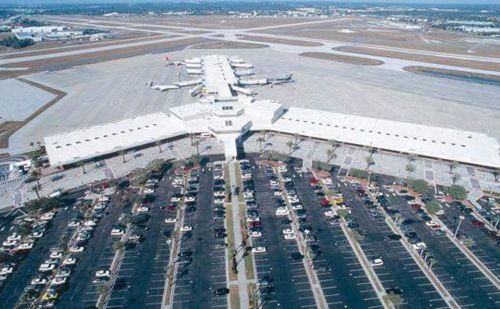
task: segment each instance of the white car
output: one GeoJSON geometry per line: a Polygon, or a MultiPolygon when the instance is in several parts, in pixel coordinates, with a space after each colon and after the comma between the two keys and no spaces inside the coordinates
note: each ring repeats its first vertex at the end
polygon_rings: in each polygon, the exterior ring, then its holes
{"type": "Polygon", "coordinates": [[[108,270],[98,270],[97,272],[96,270],[95,277],[98,278],[109,278],[110,276],[110,271],[108,270]]]}
{"type": "Polygon", "coordinates": [[[300,201],[297,196],[292,196],[290,197],[289,198],[289,202],[292,203],[299,203],[300,201]]]}
{"type": "Polygon", "coordinates": [[[225,199],[223,198],[215,198],[214,201],[215,204],[223,204],[225,199]]]}
{"type": "Polygon", "coordinates": [[[376,267],[383,266],[384,264],[383,260],[379,258],[375,259],[370,262],[370,264],[372,267],[376,267]]]}
{"type": "Polygon", "coordinates": [[[72,220],[74,221],[69,222],[67,226],[71,228],[75,228],[79,227],[80,223],[80,222],[76,220],[72,220]]]}
{"type": "Polygon", "coordinates": [[[81,246],[72,246],[74,247],[70,247],[69,252],[74,253],[79,253],[84,251],[85,249],[85,247],[81,246]]]}
{"type": "Polygon", "coordinates": [[[33,245],[33,243],[24,243],[20,244],[17,248],[19,250],[28,250],[32,249],[33,245]]]}
{"type": "Polygon", "coordinates": [[[53,264],[44,263],[40,265],[39,270],[39,271],[44,272],[49,272],[54,270],[56,266],[53,264]]]}
{"type": "Polygon", "coordinates": [[[441,209],[442,210],[438,210],[436,213],[436,215],[440,216],[445,214],[445,212],[441,209]]]}
{"type": "Polygon", "coordinates": [[[412,248],[417,251],[427,248],[426,244],[423,242],[418,242],[420,243],[412,244],[412,248]]]}
{"type": "Polygon", "coordinates": [[[0,269],[0,276],[5,276],[11,274],[13,271],[14,270],[13,267],[9,266],[7,266],[0,269]]]}
{"type": "Polygon", "coordinates": [[[260,218],[258,216],[256,217],[250,217],[246,218],[246,222],[260,222],[260,218]]]}
{"type": "Polygon", "coordinates": [[[113,230],[112,228],[111,235],[112,236],[122,236],[124,235],[124,231],[123,230],[118,228],[114,228],[113,230]]]}
{"type": "Polygon", "coordinates": [[[63,265],[67,266],[71,266],[76,264],[76,258],[68,257],[63,261],[63,265]]]}
{"type": "Polygon", "coordinates": [[[8,241],[20,241],[22,237],[22,236],[16,233],[14,233],[8,237],[7,240],[8,241]]]}
{"type": "Polygon", "coordinates": [[[62,269],[58,271],[55,276],[57,278],[65,278],[70,276],[71,275],[71,271],[66,269],[62,269]]]}
{"type": "Polygon", "coordinates": [[[42,277],[38,277],[36,278],[31,281],[31,285],[43,285],[47,284],[48,280],[42,277]]]}
{"type": "Polygon", "coordinates": [[[189,225],[185,225],[183,226],[179,229],[183,232],[192,231],[193,227],[189,225]]]}
{"type": "Polygon", "coordinates": [[[150,194],[154,193],[155,189],[154,191],[154,188],[147,188],[143,190],[144,194],[150,194]]]}
{"type": "Polygon", "coordinates": [[[284,239],[287,240],[295,240],[296,238],[296,237],[295,233],[288,233],[284,234],[284,239]]]}
{"type": "Polygon", "coordinates": [[[327,177],[325,178],[322,179],[322,180],[325,185],[329,185],[333,183],[331,178],[327,177]]]}
{"type": "Polygon", "coordinates": [[[35,231],[31,233],[30,236],[31,237],[37,239],[41,238],[42,237],[44,232],[42,231],[35,231]]]}
{"type": "Polygon", "coordinates": [[[300,204],[292,204],[291,206],[293,210],[302,210],[303,208],[304,207],[300,204]]]}
{"type": "Polygon", "coordinates": [[[263,253],[267,252],[267,251],[266,247],[260,246],[252,248],[252,253],[263,253]]]}
{"type": "Polygon", "coordinates": [[[84,222],[84,226],[89,227],[97,226],[96,225],[97,223],[93,220],[88,220],[84,222]]]}
{"type": "Polygon", "coordinates": [[[325,212],[324,211],[324,216],[328,217],[329,218],[333,218],[335,215],[334,211],[330,210],[329,210],[325,212]]]}
{"type": "Polygon", "coordinates": [[[58,286],[66,284],[67,280],[67,277],[57,277],[55,278],[51,281],[51,285],[54,286],[58,286]]]}
{"type": "Polygon", "coordinates": [[[61,259],[63,256],[63,252],[61,251],[55,251],[51,253],[50,256],[51,259],[61,259]]]}
{"type": "Polygon", "coordinates": [[[285,234],[289,234],[294,233],[292,229],[290,228],[287,228],[283,229],[282,233],[285,234]]]}
{"type": "Polygon", "coordinates": [[[270,180],[269,183],[271,186],[275,186],[279,185],[279,182],[275,180],[270,180]]]}
{"type": "Polygon", "coordinates": [[[175,218],[166,218],[165,221],[165,223],[169,224],[173,224],[177,222],[177,219],[175,218]]]}
{"type": "Polygon", "coordinates": [[[137,211],[139,213],[145,213],[149,211],[149,208],[145,206],[142,206],[138,208],[137,211]]]}
{"type": "Polygon", "coordinates": [[[281,196],[282,195],[282,191],[280,190],[275,190],[274,192],[273,190],[273,195],[276,196],[281,196]]]}
{"type": "Polygon", "coordinates": [[[288,170],[286,166],[279,166],[278,168],[278,172],[282,173],[286,173],[288,170]]]}
{"type": "Polygon", "coordinates": [[[290,214],[288,213],[290,213],[288,209],[284,207],[280,207],[276,209],[275,214],[277,216],[286,216],[290,214]]]}
{"type": "Polygon", "coordinates": [[[174,197],[171,197],[170,201],[173,203],[180,202],[181,198],[177,196],[172,196],[174,197]]]}
{"type": "Polygon", "coordinates": [[[261,237],[262,235],[262,233],[258,231],[253,231],[250,233],[250,237],[255,238],[261,237]]]}
{"type": "Polygon", "coordinates": [[[40,220],[44,221],[48,221],[52,220],[55,214],[54,212],[48,212],[44,214],[40,217],[40,220]]]}
{"type": "Polygon", "coordinates": [[[196,197],[194,196],[187,196],[185,200],[185,202],[194,202],[196,201],[196,197]]]}
{"type": "Polygon", "coordinates": [[[18,241],[16,240],[13,241],[7,240],[2,243],[2,246],[8,248],[12,248],[16,246],[17,246],[18,241]]]}

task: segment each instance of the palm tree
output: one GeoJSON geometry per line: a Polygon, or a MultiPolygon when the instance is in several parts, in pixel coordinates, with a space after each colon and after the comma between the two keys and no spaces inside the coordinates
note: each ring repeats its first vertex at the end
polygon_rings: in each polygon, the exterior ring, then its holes
{"type": "Polygon", "coordinates": [[[31,187],[31,190],[35,192],[37,196],[38,199],[40,199],[39,190],[39,186],[37,185],[35,185],[31,187]]]}
{"type": "Polygon", "coordinates": [[[192,146],[193,144],[196,148],[196,154],[199,156],[200,155],[199,146],[200,141],[198,140],[194,140],[192,146]]]}
{"type": "Polygon", "coordinates": [[[408,158],[409,163],[411,163],[415,162],[417,158],[416,157],[415,155],[410,155],[408,158]]]}
{"type": "Polygon", "coordinates": [[[449,174],[452,174],[453,170],[457,168],[458,164],[458,163],[454,161],[450,163],[449,166],[449,174]]]}
{"type": "Polygon", "coordinates": [[[260,135],[257,139],[257,143],[259,144],[259,152],[262,152],[263,148],[262,149],[262,145],[265,141],[265,138],[261,136],[260,135]]]}
{"type": "Polygon", "coordinates": [[[294,145],[293,141],[288,141],[286,144],[288,147],[290,151],[290,155],[293,151],[293,148],[295,144],[294,145]]]}
{"type": "Polygon", "coordinates": [[[434,258],[430,258],[429,261],[429,269],[433,269],[432,268],[437,262],[438,261],[434,258]]]}
{"type": "Polygon", "coordinates": [[[299,134],[298,133],[294,133],[294,145],[298,145],[299,138],[299,134]]]}
{"type": "Polygon", "coordinates": [[[366,169],[367,174],[368,172],[368,177],[367,182],[368,180],[368,185],[370,185],[371,172],[369,170],[371,166],[375,164],[373,157],[373,155],[370,155],[366,157],[365,160],[367,164],[366,169]]]}
{"type": "Polygon", "coordinates": [[[402,302],[401,296],[399,294],[393,293],[389,293],[384,296],[385,300],[391,304],[396,308],[398,308],[401,306],[402,302]]]}
{"type": "Polygon", "coordinates": [[[41,174],[39,170],[35,168],[31,170],[30,175],[30,176],[34,178],[38,187],[40,188],[41,186],[39,182],[39,178],[41,174]]]}
{"type": "Polygon", "coordinates": [[[237,252],[234,248],[230,248],[228,254],[229,252],[229,258],[231,261],[232,265],[232,269],[234,273],[237,273],[237,262],[236,258],[237,256],[237,252]]]}
{"type": "Polygon", "coordinates": [[[125,155],[125,151],[124,150],[120,150],[119,152],[122,157],[123,163],[126,163],[125,155]]]}
{"type": "Polygon", "coordinates": [[[452,178],[452,183],[455,184],[461,179],[461,174],[457,173],[453,173],[452,178]]]}
{"type": "Polygon", "coordinates": [[[369,147],[368,151],[370,155],[370,157],[373,157],[374,154],[377,153],[377,149],[373,147],[369,147]]]}
{"type": "Polygon", "coordinates": [[[85,163],[82,161],[80,161],[79,164],[82,169],[83,173],[84,174],[86,174],[87,173],[85,167],[85,163]]]}
{"type": "Polygon", "coordinates": [[[498,177],[500,174],[500,169],[496,168],[498,169],[493,170],[492,173],[494,177],[495,182],[498,182],[498,177]]]}
{"type": "Polygon", "coordinates": [[[157,145],[159,149],[159,153],[162,153],[162,150],[161,145],[162,145],[161,141],[156,141],[155,143],[156,147],[157,145]]]}
{"type": "Polygon", "coordinates": [[[409,162],[406,166],[406,170],[408,173],[408,177],[409,177],[415,172],[416,168],[414,164],[410,163],[409,162]]]}
{"type": "Polygon", "coordinates": [[[330,163],[332,159],[336,158],[337,156],[334,149],[327,149],[327,154],[328,160],[327,158],[327,163],[330,163]]]}

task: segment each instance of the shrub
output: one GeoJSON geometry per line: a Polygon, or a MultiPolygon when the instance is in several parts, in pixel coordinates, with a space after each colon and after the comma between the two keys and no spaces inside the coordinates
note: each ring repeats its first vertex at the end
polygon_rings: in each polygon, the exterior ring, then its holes
{"type": "Polygon", "coordinates": [[[411,188],[416,192],[420,194],[424,194],[429,192],[431,189],[427,182],[425,180],[421,179],[407,179],[407,182],[410,188],[411,188]]]}
{"type": "Polygon", "coordinates": [[[463,186],[457,185],[452,185],[452,186],[445,188],[444,187],[444,192],[450,195],[456,200],[465,200],[467,196],[467,192],[465,188],[463,186]]]}

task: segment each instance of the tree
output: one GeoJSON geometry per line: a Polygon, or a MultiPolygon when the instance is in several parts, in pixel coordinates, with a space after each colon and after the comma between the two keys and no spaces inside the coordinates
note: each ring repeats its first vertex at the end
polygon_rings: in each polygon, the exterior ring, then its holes
{"type": "Polygon", "coordinates": [[[200,141],[198,139],[196,140],[195,141],[194,139],[193,144],[196,148],[196,153],[199,157],[200,155],[199,147],[200,141]]]}
{"type": "Polygon", "coordinates": [[[455,185],[461,178],[461,174],[457,173],[453,173],[452,178],[452,183],[455,185]]]}
{"type": "Polygon", "coordinates": [[[497,182],[498,182],[498,178],[500,174],[500,169],[496,169],[492,171],[492,173],[494,177],[494,181],[497,182]]]}
{"type": "Polygon", "coordinates": [[[164,169],[165,165],[165,160],[163,159],[155,159],[151,161],[146,165],[146,170],[150,173],[162,173],[164,169]]]}
{"type": "Polygon", "coordinates": [[[156,141],[155,144],[159,149],[159,153],[162,153],[162,150],[161,145],[162,145],[161,141],[156,141]]]}
{"type": "Polygon", "coordinates": [[[444,192],[450,195],[456,200],[465,200],[467,196],[467,192],[465,188],[463,186],[457,185],[452,185],[452,186],[445,188],[444,187],[444,192]]]}
{"type": "Polygon", "coordinates": [[[407,182],[410,188],[414,190],[416,192],[420,194],[424,194],[430,192],[431,189],[426,181],[422,179],[407,179],[407,182]]]}
{"type": "Polygon", "coordinates": [[[410,163],[408,163],[405,168],[408,173],[408,177],[412,177],[410,176],[415,172],[416,168],[414,164],[410,163]]]}
{"type": "Polygon", "coordinates": [[[82,161],[80,161],[79,164],[82,169],[83,174],[86,174],[87,173],[85,167],[85,163],[82,161]]]}
{"type": "Polygon", "coordinates": [[[368,172],[368,179],[367,177],[368,185],[370,185],[371,172],[369,170],[371,166],[375,164],[374,160],[372,155],[370,155],[366,157],[365,160],[367,164],[366,169],[367,174],[368,172]]]}
{"type": "Polygon", "coordinates": [[[351,230],[351,232],[350,232],[353,239],[359,243],[360,242],[364,240],[365,238],[365,237],[362,233],[357,230],[351,230]]]}
{"type": "Polygon", "coordinates": [[[334,150],[332,149],[327,149],[327,163],[330,163],[332,159],[336,158],[337,155],[336,155],[334,150]]]}
{"type": "Polygon", "coordinates": [[[345,209],[339,209],[338,211],[337,209],[337,214],[340,218],[344,219],[347,218],[348,214],[348,211],[345,209]]]}
{"type": "Polygon", "coordinates": [[[294,133],[294,144],[295,146],[298,145],[299,137],[300,137],[298,133],[294,133]]]}
{"type": "Polygon", "coordinates": [[[449,163],[449,174],[452,174],[453,170],[455,170],[458,166],[458,162],[452,161],[454,162],[449,163]]]}
{"type": "Polygon", "coordinates": [[[113,250],[116,251],[121,250],[124,246],[123,242],[121,241],[115,241],[112,246],[113,250]]]}
{"type": "Polygon", "coordinates": [[[120,150],[119,152],[122,157],[123,164],[124,163],[126,163],[125,152],[124,150],[120,150]]]}
{"type": "Polygon", "coordinates": [[[130,181],[132,185],[136,186],[141,185],[145,183],[149,177],[149,174],[147,169],[143,168],[137,168],[133,170],[132,170],[130,174],[130,181]]]}
{"type": "Polygon", "coordinates": [[[426,205],[426,209],[429,214],[434,215],[440,210],[442,209],[441,205],[436,201],[434,200],[429,202],[426,205]]]}
{"type": "Polygon", "coordinates": [[[237,262],[236,258],[237,256],[237,252],[234,248],[230,248],[228,254],[229,254],[229,258],[231,261],[231,268],[233,272],[233,273],[237,273],[237,262]]]}
{"type": "Polygon", "coordinates": [[[35,168],[31,170],[30,175],[33,179],[34,178],[39,189],[41,186],[39,182],[39,179],[41,174],[39,169],[35,168]]]}
{"type": "Polygon", "coordinates": [[[402,302],[401,296],[399,294],[393,293],[389,293],[385,295],[384,294],[384,298],[388,303],[392,304],[395,308],[399,308],[401,306],[402,302]]]}
{"type": "Polygon", "coordinates": [[[459,240],[465,247],[470,248],[475,244],[474,240],[471,238],[465,235],[460,235],[459,238],[459,240]]]}
{"type": "Polygon", "coordinates": [[[290,155],[293,151],[293,149],[295,145],[293,142],[294,141],[289,141],[285,144],[288,146],[290,153],[290,155]]]}
{"type": "Polygon", "coordinates": [[[262,152],[263,148],[262,145],[265,141],[264,137],[260,136],[257,138],[257,142],[259,146],[259,152],[262,152]]]}
{"type": "Polygon", "coordinates": [[[37,199],[40,199],[39,188],[39,186],[37,185],[33,185],[31,188],[32,191],[36,193],[37,199]]]}

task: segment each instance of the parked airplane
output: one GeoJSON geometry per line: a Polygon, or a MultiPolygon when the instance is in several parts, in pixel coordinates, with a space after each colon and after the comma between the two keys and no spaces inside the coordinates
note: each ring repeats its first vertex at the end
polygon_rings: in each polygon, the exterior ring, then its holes
{"type": "Polygon", "coordinates": [[[284,77],[276,78],[269,78],[268,80],[270,85],[279,85],[287,83],[292,83],[294,82],[292,73],[289,74],[284,77]]]}
{"type": "Polygon", "coordinates": [[[165,56],[165,59],[167,63],[166,62],[166,66],[172,66],[170,65],[178,66],[183,64],[183,62],[182,61],[178,61],[172,60],[169,56],[165,56]]]}

